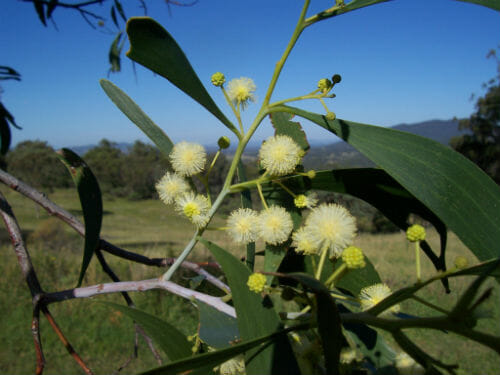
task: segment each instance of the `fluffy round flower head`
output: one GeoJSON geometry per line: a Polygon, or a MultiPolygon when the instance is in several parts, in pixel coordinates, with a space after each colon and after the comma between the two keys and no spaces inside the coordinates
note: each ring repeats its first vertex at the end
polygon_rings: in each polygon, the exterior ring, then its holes
{"type": "Polygon", "coordinates": [[[227,224],[229,232],[234,241],[241,244],[247,244],[253,242],[257,239],[258,235],[257,228],[257,218],[258,216],[256,212],[248,208],[239,208],[231,213],[227,221],[227,224]]]}
{"type": "Polygon", "coordinates": [[[317,199],[315,194],[313,193],[309,195],[307,195],[307,196],[303,194],[297,195],[294,199],[294,203],[297,208],[308,208],[310,209],[316,206],[318,202],[318,199],[317,199]]]}
{"type": "MultiPolygon", "coordinates": [[[[390,295],[391,295],[391,291],[389,287],[385,284],[379,283],[361,289],[359,297],[361,304],[362,310],[364,311],[369,309],[377,304],[390,295]]],[[[393,305],[390,309],[391,312],[396,313],[400,310],[400,305],[393,305]]]]}
{"type": "Polygon", "coordinates": [[[351,244],[356,233],[356,227],[355,218],[350,214],[348,210],[341,206],[336,204],[323,204],[313,209],[306,220],[305,225],[308,231],[315,242],[316,247],[321,250],[325,248],[329,250],[329,257],[339,257],[344,249],[351,244]]]}
{"type": "Polygon", "coordinates": [[[312,255],[318,253],[318,249],[316,246],[316,244],[311,235],[306,229],[306,227],[302,227],[295,231],[292,237],[293,241],[292,246],[295,247],[295,252],[302,253],[306,255],[312,255]]]}
{"type": "Polygon", "coordinates": [[[277,135],[269,138],[263,143],[259,151],[259,156],[262,167],[268,171],[273,176],[282,176],[291,173],[300,162],[304,154],[303,150],[301,149],[291,137],[284,135],[277,135]]]}
{"type": "Polygon", "coordinates": [[[408,355],[405,352],[401,352],[396,355],[395,362],[395,366],[398,370],[398,374],[403,375],[422,375],[425,373],[425,369],[408,355]]]}
{"type": "Polygon", "coordinates": [[[247,285],[251,291],[258,293],[262,292],[267,281],[266,276],[260,273],[254,273],[249,276],[247,283],[247,285]]]}
{"type": "Polygon", "coordinates": [[[346,265],[348,269],[365,268],[366,264],[362,250],[357,247],[349,246],[343,251],[341,256],[343,261],[346,265]]]}
{"type": "Polygon", "coordinates": [[[273,245],[277,245],[287,240],[293,228],[293,222],[290,214],[282,207],[276,206],[272,206],[267,209],[262,211],[259,215],[258,220],[258,235],[267,243],[273,245]]]}
{"type": "Polygon", "coordinates": [[[211,77],[211,81],[214,86],[218,87],[222,86],[225,82],[225,78],[224,74],[220,72],[215,72],[211,77]]]}
{"type": "Polygon", "coordinates": [[[249,101],[255,102],[254,94],[256,87],[252,79],[245,77],[240,78],[229,81],[227,93],[230,100],[234,102],[235,105],[240,105],[242,109],[245,109],[249,101]]]}
{"type": "Polygon", "coordinates": [[[244,357],[243,355],[238,355],[238,356],[231,359],[227,361],[222,363],[219,368],[219,371],[220,375],[246,375],[244,357]]]}
{"type": "Polygon", "coordinates": [[[423,241],[425,238],[426,234],[425,229],[421,225],[415,224],[408,228],[406,233],[407,239],[411,242],[423,241]]]}
{"type": "Polygon", "coordinates": [[[204,147],[200,144],[183,141],[182,142],[175,144],[169,156],[172,166],[177,173],[182,176],[191,176],[202,171],[206,162],[206,153],[204,147]]]}
{"type": "Polygon", "coordinates": [[[160,198],[165,204],[169,204],[173,203],[176,198],[180,195],[186,192],[190,189],[188,184],[184,178],[175,173],[167,172],[157,183],[155,186],[160,198]]]}
{"type": "Polygon", "coordinates": [[[192,192],[188,192],[178,197],[175,202],[177,211],[182,214],[186,216],[197,228],[201,228],[205,226],[209,219],[208,212],[210,208],[210,203],[208,199],[204,196],[199,194],[195,194],[192,192]]]}

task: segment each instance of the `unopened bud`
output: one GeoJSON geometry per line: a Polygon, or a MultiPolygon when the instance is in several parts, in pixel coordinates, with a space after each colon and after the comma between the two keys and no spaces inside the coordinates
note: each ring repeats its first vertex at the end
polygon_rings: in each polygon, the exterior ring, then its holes
{"type": "Polygon", "coordinates": [[[320,90],[324,93],[325,93],[329,90],[330,90],[333,85],[331,81],[329,79],[325,78],[319,80],[317,85],[320,90]]]}
{"type": "Polygon", "coordinates": [[[214,86],[221,87],[225,82],[225,78],[224,74],[220,72],[215,72],[211,77],[211,81],[214,86]]]}
{"type": "Polygon", "coordinates": [[[328,112],[325,117],[327,117],[325,118],[329,121],[331,121],[335,120],[336,116],[337,115],[333,112],[328,112]]]}
{"type": "Polygon", "coordinates": [[[314,179],[316,176],[316,172],[313,170],[311,170],[307,172],[307,177],[310,179],[314,179]]]}
{"type": "Polygon", "coordinates": [[[220,148],[221,149],[227,149],[230,145],[230,140],[227,136],[223,136],[218,139],[218,145],[220,148]]]}
{"type": "Polygon", "coordinates": [[[334,76],[333,74],[332,81],[333,85],[334,85],[341,82],[341,76],[339,74],[335,74],[334,76]]]}

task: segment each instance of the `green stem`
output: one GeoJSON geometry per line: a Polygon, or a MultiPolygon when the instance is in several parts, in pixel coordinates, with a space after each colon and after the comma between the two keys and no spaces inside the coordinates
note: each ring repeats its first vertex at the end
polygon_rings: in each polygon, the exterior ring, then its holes
{"type": "Polygon", "coordinates": [[[239,111],[237,111],[232,102],[227,94],[227,93],[223,86],[221,86],[222,91],[224,96],[226,100],[236,117],[240,128],[240,133],[237,133],[238,138],[241,140],[242,136],[243,138],[244,132],[240,114],[239,111]]]}
{"type": "Polygon", "coordinates": [[[444,314],[448,315],[450,312],[444,309],[440,308],[440,307],[429,302],[413,294],[411,298],[420,303],[435,310],[444,314]]]}
{"type": "Polygon", "coordinates": [[[263,205],[267,211],[268,207],[268,206],[263,195],[262,190],[260,183],[257,184],[258,193],[263,205]]]}
{"type": "Polygon", "coordinates": [[[323,251],[322,251],[320,259],[317,270],[316,271],[315,278],[318,280],[320,280],[321,275],[324,265],[328,253],[328,249],[327,246],[323,246],[323,251]]]}
{"type": "MultiPolygon", "coordinates": [[[[327,280],[324,285],[328,287],[330,284],[334,283],[348,271],[348,269],[345,263],[341,264],[327,280]]],[[[332,287],[333,289],[333,284],[332,287]]]]}
{"type": "Polygon", "coordinates": [[[416,241],[415,244],[415,250],[416,262],[416,266],[417,282],[420,283],[421,281],[421,271],[420,256],[419,241],[416,241]]]}
{"type": "Polygon", "coordinates": [[[294,193],[282,183],[278,180],[274,182],[279,185],[294,198],[297,196],[295,193],[294,193]]]}
{"type": "Polygon", "coordinates": [[[282,104],[290,102],[295,101],[310,99],[320,99],[321,97],[321,95],[317,95],[310,94],[306,95],[300,96],[274,102],[269,105],[269,107],[277,106],[282,104]]]}
{"type": "Polygon", "coordinates": [[[304,21],[306,16],[307,10],[310,4],[310,0],[305,0],[300,16],[294,31],[290,40],[281,58],[276,65],[273,75],[266,94],[263,104],[263,106],[267,106],[269,103],[273,92],[280,74],[286,61],[298,39],[305,27],[304,21]]]}

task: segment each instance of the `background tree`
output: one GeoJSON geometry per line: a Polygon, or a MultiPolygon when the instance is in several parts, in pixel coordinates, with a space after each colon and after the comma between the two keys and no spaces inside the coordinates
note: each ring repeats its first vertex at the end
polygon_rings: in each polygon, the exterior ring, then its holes
{"type": "Polygon", "coordinates": [[[483,97],[479,98],[476,104],[476,111],[467,119],[461,120],[459,124],[459,129],[468,129],[471,134],[466,134],[460,137],[456,137],[450,142],[452,147],[475,163],[492,178],[496,183],[500,185],[500,62],[494,49],[487,55],[493,57],[497,60],[498,75],[485,85],[488,89],[487,93],[483,97]]]}
{"type": "Polygon", "coordinates": [[[13,149],[8,154],[6,158],[7,168],[9,172],[17,176],[23,181],[34,186],[51,191],[55,188],[69,187],[72,183],[66,169],[57,157],[53,148],[48,145],[46,141],[25,141],[20,143],[13,149]]]}

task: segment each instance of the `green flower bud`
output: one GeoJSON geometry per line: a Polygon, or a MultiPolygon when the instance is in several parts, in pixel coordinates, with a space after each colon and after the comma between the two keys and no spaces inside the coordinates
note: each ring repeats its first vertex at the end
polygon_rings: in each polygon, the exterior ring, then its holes
{"type": "Polygon", "coordinates": [[[230,139],[226,136],[221,136],[218,141],[218,145],[220,148],[221,149],[227,149],[230,145],[230,139]]]}
{"type": "Polygon", "coordinates": [[[318,81],[318,88],[324,93],[328,92],[328,90],[330,90],[333,85],[331,81],[329,79],[325,78],[324,78],[318,81]]]}
{"type": "Polygon", "coordinates": [[[462,256],[457,256],[454,261],[454,263],[457,269],[463,269],[467,267],[468,266],[468,262],[467,258],[466,258],[462,256]]]}
{"type": "Polygon", "coordinates": [[[311,170],[307,172],[307,177],[310,179],[314,179],[316,176],[316,172],[313,170],[311,170]]]}
{"type": "Polygon", "coordinates": [[[341,76],[339,74],[335,74],[334,76],[333,74],[332,81],[333,85],[334,85],[341,82],[341,76]]]}
{"type": "Polygon", "coordinates": [[[335,120],[336,116],[334,112],[328,112],[325,117],[327,117],[325,118],[329,121],[331,121],[335,120]]]}
{"type": "Polygon", "coordinates": [[[225,82],[225,78],[224,74],[220,72],[215,72],[211,77],[211,81],[214,86],[221,87],[225,82]]]}

